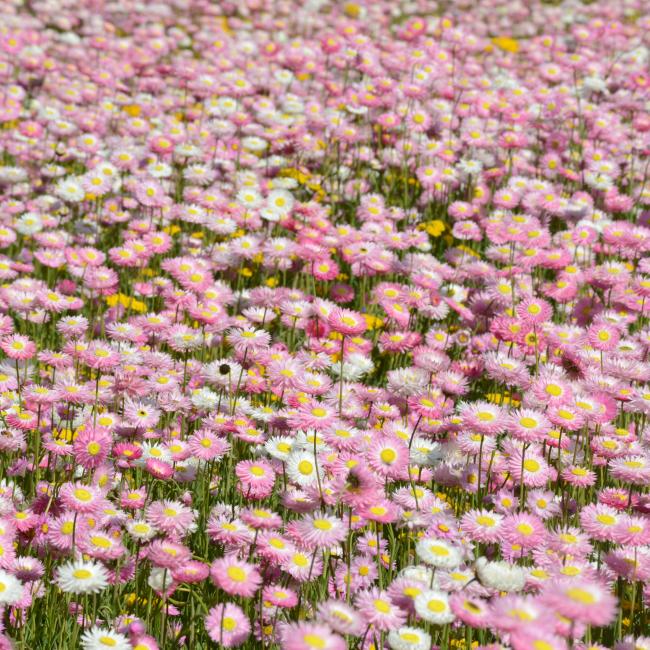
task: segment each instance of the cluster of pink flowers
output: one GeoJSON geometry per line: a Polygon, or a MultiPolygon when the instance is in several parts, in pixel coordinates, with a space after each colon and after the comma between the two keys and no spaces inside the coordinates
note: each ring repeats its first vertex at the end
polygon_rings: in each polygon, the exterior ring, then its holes
{"type": "Polygon", "coordinates": [[[470,650],[650,650],[650,6],[642,0],[509,1],[165,0],[3,0],[0,11],[0,647],[159,650],[231,647],[295,650],[470,650]]]}

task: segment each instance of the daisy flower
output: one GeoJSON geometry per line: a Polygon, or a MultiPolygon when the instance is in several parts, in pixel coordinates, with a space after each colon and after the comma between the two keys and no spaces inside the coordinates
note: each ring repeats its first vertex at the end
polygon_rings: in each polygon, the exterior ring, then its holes
{"type": "Polygon", "coordinates": [[[362,591],[356,594],[354,601],[357,609],[368,625],[373,625],[378,631],[386,631],[397,628],[405,622],[406,618],[406,614],[398,607],[391,600],[387,593],[374,587],[366,591],[362,591]]]}
{"type": "Polygon", "coordinates": [[[327,626],[319,623],[307,622],[298,622],[282,625],[280,632],[280,645],[283,650],[345,650],[347,645],[343,637],[336,634],[327,626]]]}
{"type": "Polygon", "coordinates": [[[403,626],[395,630],[391,630],[388,635],[389,646],[395,650],[428,650],[431,646],[431,636],[425,631],[415,627],[409,626],[403,626]]]}
{"type": "Polygon", "coordinates": [[[418,541],[416,545],[416,552],[423,562],[437,568],[448,569],[452,569],[458,567],[461,563],[461,554],[455,547],[445,541],[432,538],[423,538],[418,541]]]}
{"type": "Polygon", "coordinates": [[[211,608],[205,620],[205,627],[211,639],[216,643],[227,648],[239,646],[247,640],[251,631],[251,626],[249,620],[240,607],[233,603],[224,603],[211,608]]]}
{"type": "Polygon", "coordinates": [[[290,522],[287,526],[287,533],[297,546],[310,550],[317,548],[331,547],[343,541],[347,536],[348,532],[342,521],[332,516],[319,512],[304,516],[300,521],[290,522]]]}
{"type": "Polygon", "coordinates": [[[598,583],[571,579],[562,579],[547,582],[540,596],[541,601],[548,607],[563,614],[563,616],[575,621],[590,625],[601,626],[609,624],[615,616],[617,600],[608,588],[598,583]]]}
{"type": "Polygon", "coordinates": [[[81,645],[84,650],[102,650],[109,648],[116,650],[132,650],[133,647],[126,636],[117,632],[96,626],[94,626],[82,633],[81,640],[81,645]]]}
{"type": "Polygon", "coordinates": [[[436,590],[427,590],[415,597],[414,604],[415,610],[418,616],[424,621],[438,625],[445,625],[454,621],[455,616],[451,609],[449,602],[448,594],[444,592],[436,590]]]}
{"type": "Polygon", "coordinates": [[[317,463],[316,459],[312,453],[305,451],[299,451],[291,453],[286,463],[286,473],[289,480],[294,483],[300,486],[308,486],[317,482],[319,477],[322,482],[323,478],[323,470],[317,463]]]}
{"type": "Polygon", "coordinates": [[[108,586],[108,572],[102,564],[94,562],[78,560],[69,562],[60,566],[56,570],[55,581],[62,590],[67,593],[79,594],[94,593],[100,592],[108,586]]]}
{"type": "Polygon", "coordinates": [[[247,598],[252,597],[257,591],[262,582],[262,577],[254,565],[232,558],[228,557],[215,560],[210,567],[210,575],[214,583],[228,594],[241,596],[247,598]]]}

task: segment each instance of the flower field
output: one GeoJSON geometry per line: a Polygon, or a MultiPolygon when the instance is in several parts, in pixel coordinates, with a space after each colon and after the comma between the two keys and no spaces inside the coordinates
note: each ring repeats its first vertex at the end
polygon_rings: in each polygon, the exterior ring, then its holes
{"type": "Polygon", "coordinates": [[[645,0],[455,0],[300,0],[2,0],[0,18],[0,650],[202,650],[218,647],[269,650],[601,650],[650,650],[650,4],[645,0]]]}

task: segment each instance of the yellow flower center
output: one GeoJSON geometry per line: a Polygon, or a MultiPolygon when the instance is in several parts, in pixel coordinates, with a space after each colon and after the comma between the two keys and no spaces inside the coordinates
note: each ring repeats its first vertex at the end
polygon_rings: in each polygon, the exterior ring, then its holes
{"type": "Polygon", "coordinates": [[[227,574],[230,579],[236,582],[244,582],[247,576],[246,572],[241,568],[237,566],[232,566],[227,569],[227,574]]]}
{"type": "Polygon", "coordinates": [[[570,599],[582,604],[587,605],[593,605],[596,601],[596,599],[592,593],[586,590],[576,587],[567,590],[566,594],[570,599]]]}

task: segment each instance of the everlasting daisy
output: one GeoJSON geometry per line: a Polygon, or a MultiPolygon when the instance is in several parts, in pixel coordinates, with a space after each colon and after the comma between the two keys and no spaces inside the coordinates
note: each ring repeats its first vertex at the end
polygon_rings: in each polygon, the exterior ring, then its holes
{"type": "Polygon", "coordinates": [[[445,541],[433,538],[424,538],[419,540],[416,546],[416,553],[425,563],[437,568],[452,569],[458,567],[461,562],[461,554],[455,547],[445,541]]]}
{"type": "Polygon", "coordinates": [[[214,561],[210,568],[210,574],[215,584],[231,595],[238,595],[244,597],[250,597],[255,594],[262,582],[262,579],[257,569],[254,565],[231,558],[223,558],[214,561]]]}
{"type": "Polygon", "coordinates": [[[211,608],[205,620],[205,627],[210,637],[214,642],[227,648],[236,647],[244,643],[249,636],[251,631],[250,623],[248,619],[241,608],[233,603],[226,603],[211,608]]]}
{"type": "Polygon", "coordinates": [[[323,513],[316,512],[316,513],[308,515],[296,522],[291,522],[287,527],[287,532],[297,546],[305,548],[309,550],[321,547],[330,547],[344,540],[347,536],[347,531],[341,520],[323,513]]]}
{"type": "Polygon", "coordinates": [[[406,614],[392,602],[388,595],[375,587],[369,590],[357,593],[355,597],[355,605],[360,614],[364,617],[368,624],[372,624],[377,630],[385,631],[397,628],[406,621],[406,614]]]}
{"type": "Polygon", "coordinates": [[[388,640],[391,647],[395,650],[428,650],[431,646],[431,638],[429,634],[421,629],[409,626],[403,626],[396,630],[391,630],[388,635],[388,640]]]}
{"type": "Polygon", "coordinates": [[[570,579],[563,579],[550,582],[546,585],[541,595],[542,601],[549,607],[561,612],[565,616],[572,620],[595,626],[607,625],[615,615],[616,599],[609,589],[597,583],[570,579]]]}
{"type": "Polygon", "coordinates": [[[415,597],[414,603],[416,614],[423,620],[436,625],[444,625],[450,623],[455,619],[455,615],[451,610],[447,593],[435,590],[427,590],[415,597]]]}
{"type": "Polygon", "coordinates": [[[55,579],[62,591],[69,593],[77,594],[96,593],[101,591],[108,586],[108,572],[102,564],[93,562],[77,561],[73,561],[60,566],[56,569],[56,575],[55,579]]]}
{"type": "Polygon", "coordinates": [[[309,622],[299,622],[283,625],[280,632],[280,645],[283,650],[345,650],[346,646],[345,640],[340,636],[336,634],[326,625],[309,622]]]}
{"type": "Polygon", "coordinates": [[[102,650],[105,648],[112,648],[115,650],[132,650],[132,646],[128,638],[124,635],[114,631],[94,626],[82,633],[81,642],[83,650],[102,650]]]}

